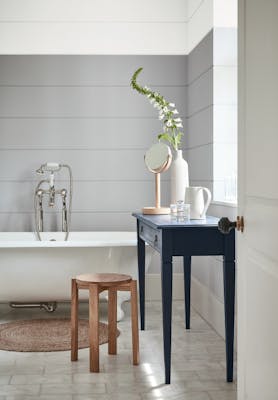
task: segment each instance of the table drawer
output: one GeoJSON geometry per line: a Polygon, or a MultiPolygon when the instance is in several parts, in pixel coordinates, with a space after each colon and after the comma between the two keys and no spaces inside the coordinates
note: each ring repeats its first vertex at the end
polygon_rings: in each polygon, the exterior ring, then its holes
{"type": "Polygon", "coordinates": [[[140,238],[150,245],[152,247],[158,250],[160,249],[161,245],[161,230],[159,229],[152,228],[149,226],[145,224],[140,222],[139,225],[139,234],[140,238]]]}

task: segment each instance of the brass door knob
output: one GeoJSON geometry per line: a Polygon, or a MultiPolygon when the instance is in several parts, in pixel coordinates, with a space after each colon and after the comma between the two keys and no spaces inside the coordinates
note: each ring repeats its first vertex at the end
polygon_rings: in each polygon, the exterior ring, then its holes
{"type": "Polygon", "coordinates": [[[237,229],[237,231],[239,231],[243,232],[244,230],[244,218],[241,216],[237,216],[237,220],[233,222],[228,219],[227,217],[223,217],[219,220],[218,224],[218,228],[222,234],[229,234],[229,232],[233,229],[237,229]]]}

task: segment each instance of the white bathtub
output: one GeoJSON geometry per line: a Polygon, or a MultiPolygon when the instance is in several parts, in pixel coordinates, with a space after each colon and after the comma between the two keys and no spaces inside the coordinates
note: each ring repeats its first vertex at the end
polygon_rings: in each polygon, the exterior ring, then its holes
{"type": "MultiPolygon", "coordinates": [[[[129,274],[137,279],[137,265],[136,232],[71,232],[68,241],[63,240],[64,234],[54,232],[42,234],[43,241],[37,241],[34,232],[0,232],[0,258],[1,268],[0,291],[0,302],[39,302],[66,301],[70,300],[71,278],[79,274],[91,272],[116,272],[129,274]]],[[[118,320],[124,315],[121,309],[122,302],[128,299],[129,293],[121,291],[118,296],[118,320]]],[[[149,267],[151,256],[150,249],[147,248],[146,271],[149,267]]],[[[81,299],[87,298],[87,291],[80,291],[81,299]]],[[[108,295],[104,291],[104,299],[108,295]]]]}

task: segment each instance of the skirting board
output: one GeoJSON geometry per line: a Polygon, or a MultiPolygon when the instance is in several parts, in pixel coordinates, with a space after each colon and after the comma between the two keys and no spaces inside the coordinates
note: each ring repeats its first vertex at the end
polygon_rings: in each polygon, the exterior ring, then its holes
{"type": "MultiPolygon", "coordinates": [[[[210,292],[208,288],[202,284],[196,279],[192,276],[191,289],[191,298],[192,306],[213,328],[222,338],[225,338],[225,329],[224,308],[224,304],[210,292]]],[[[234,344],[235,352],[237,349],[237,316],[236,312],[237,306],[237,301],[235,301],[235,340],[234,344]]]]}
{"type": "MultiPolygon", "coordinates": [[[[193,308],[217,331],[220,336],[224,338],[224,304],[212,294],[207,287],[202,284],[192,276],[191,289],[191,303],[193,308]]],[[[161,300],[161,279],[160,274],[146,274],[146,300],[161,300]]],[[[183,274],[179,273],[175,273],[173,276],[173,300],[184,300],[183,274]]]]}
{"type": "Polygon", "coordinates": [[[224,304],[211,293],[208,288],[192,276],[191,289],[191,299],[192,305],[197,312],[212,326],[221,337],[225,338],[225,332],[224,309],[224,304]]]}
{"type": "MultiPolygon", "coordinates": [[[[146,300],[161,300],[161,275],[156,273],[154,274],[146,274],[146,300]]],[[[179,273],[174,273],[173,276],[173,300],[183,300],[184,298],[183,274],[179,273]]]]}

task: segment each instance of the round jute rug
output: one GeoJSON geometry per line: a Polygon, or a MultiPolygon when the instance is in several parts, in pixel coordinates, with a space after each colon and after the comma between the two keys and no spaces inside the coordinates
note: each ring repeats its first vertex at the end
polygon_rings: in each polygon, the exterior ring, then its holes
{"type": "MultiPolygon", "coordinates": [[[[58,318],[56,319],[45,319],[23,320],[0,324],[0,349],[4,350],[22,352],[41,352],[64,351],[71,349],[71,330],[70,319],[64,319],[58,318]]],[[[79,348],[84,348],[89,347],[89,340],[88,329],[89,327],[88,320],[80,319],[79,322],[79,348]]],[[[99,322],[99,343],[103,344],[108,342],[108,328],[107,324],[99,322]]],[[[121,333],[118,331],[117,336],[121,333]]]]}

